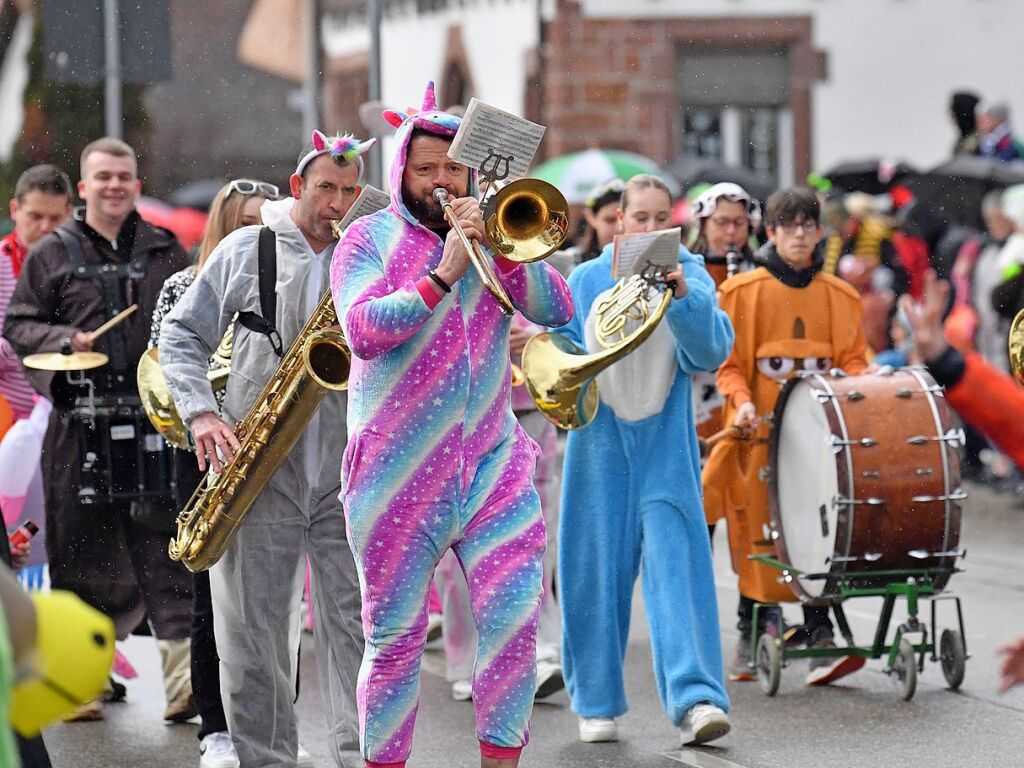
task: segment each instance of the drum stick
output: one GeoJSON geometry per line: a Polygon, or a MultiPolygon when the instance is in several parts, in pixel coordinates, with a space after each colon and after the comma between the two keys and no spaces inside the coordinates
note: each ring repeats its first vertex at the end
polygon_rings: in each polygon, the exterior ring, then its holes
{"type": "Polygon", "coordinates": [[[734,425],[721,430],[706,439],[704,442],[709,451],[715,444],[728,437],[732,437],[738,439],[742,439],[744,434],[743,428],[734,425]]]}
{"type": "Polygon", "coordinates": [[[113,317],[98,328],[88,334],[90,343],[94,342],[103,335],[134,313],[138,308],[138,304],[133,304],[113,317]]]}

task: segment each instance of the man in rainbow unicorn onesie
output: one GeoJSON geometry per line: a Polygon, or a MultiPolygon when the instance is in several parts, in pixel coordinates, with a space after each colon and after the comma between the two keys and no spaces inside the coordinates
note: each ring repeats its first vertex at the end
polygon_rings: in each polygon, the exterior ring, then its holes
{"type": "MultiPolygon", "coordinates": [[[[298,746],[295,701],[300,618],[299,611],[307,554],[311,565],[317,668],[325,708],[330,714],[326,744],[336,767],[353,768],[361,764],[357,732],[356,684],[363,648],[359,622],[360,604],[357,573],[344,533],[343,510],[338,502],[340,457],[344,448],[345,394],[329,392],[302,435],[256,499],[231,544],[209,573],[226,718],[241,768],[292,768],[313,763],[298,746]]],[[[262,226],[247,226],[230,233],[217,246],[193,284],[164,319],[160,330],[159,361],[178,410],[193,435],[201,471],[208,461],[217,472],[240,446],[231,426],[243,418],[328,290],[330,259],[337,241],[330,225],[348,212],[358,195],[363,166],[361,155],[373,145],[344,135],[330,139],[315,131],[312,144],[302,155],[289,181],[291,197],[261,205],[262,226]],[[234,327],[231,369],[222,408],[218,406],[207,375],[209,358],[232,323],[234,327]],[[270,234],[276,271],[261,269],[264,232],[270,234]],[[264,319],[260,283],[273,288],[277,306],[264,319]]]]}
{"type": "MultiPolygon", "coordinates": [[[[367,766],[403,767],[410,753],[419,692],[419,667],[426,634],[428,589],[436,565],[449,548],[453,549],[467,578],[478,636],[473,696],[483,768],[514,767],[526,742],[535,686],[535,647],[546,533],[540,502],[532,480],[539,449],[516,422],[510,403],[509,319],[484,287],[432,194],[442,186],[453,200],[452,210],[468,236],[486,244],[480,206],[474,197],[475,174],[446,156],[461,119],[437,110],[431,82],[419,111],[383,113],[399,129],[390,173],[391,203],[387,209],[357,220],[349,227],[334,254],[331,282],[340,321],[353,353],[348,410],[349,441],[342,463],[342,492],[349,537],[360,578],[365,649],[357,693],[362,751],[367,766]]],[[[498,277],[520,313],[543,326],[561,326],[572,317],[572,300],[564,279],[545,263],[519,265],[494,256],[498,277]]]]}

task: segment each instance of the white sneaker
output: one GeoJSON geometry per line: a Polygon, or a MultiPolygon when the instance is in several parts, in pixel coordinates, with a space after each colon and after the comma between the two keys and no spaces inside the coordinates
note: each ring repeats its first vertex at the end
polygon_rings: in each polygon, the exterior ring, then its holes
{"type": "Polygon", "coordinates": [[[237,768],[239,761],[229,734],[224,731],[209,734],[200,741],[200,755],[199,768],[237,768]]]}
{"type": "Polygon", "coordinates": [[[548,660],[538,660],[536,667],[536,680],[535,699],[542,700],[565,688],[561,665],[548,660]]]}
{"type": "Polygon", "coordinates": [[[692,707],[685,715],[680,725],[680,745],[701,744],[715,740],[724,736],[730,731],[731,727],[728,717],[723,710],[709,703],[703,702],[692,707]]]}
{"type": "Polygon", "coordinates": [[[456,701],[468,701],[472,699],[472,682],[469,680],[455,680],[451,686],[451,692],[452,698],[456,701]]]}
{"type": "Polygon", "coordinates": [[[617,732],[617,728],[615,720],[611,718],[579,718],[579,736],[581,741],[589,743],[606,742],[618,741],[617,732]]]}
{"type": "Polygon", "coordinates": [[[299,743],[297,750],[297,764],[298,768],[315,768],[315,763],[310,753],[299,743]]]}

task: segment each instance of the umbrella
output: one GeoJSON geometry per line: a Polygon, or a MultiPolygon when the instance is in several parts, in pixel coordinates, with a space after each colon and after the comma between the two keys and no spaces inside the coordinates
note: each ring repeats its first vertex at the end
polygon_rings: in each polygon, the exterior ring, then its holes
{"type": "Polygon", "coordinates": [[[880,195],[886,193],[892,183],[903,179],[908,176],[914,175],[918,172],[906,163],[877,157],[843,162],[823,174],[835,186],[847,191],[858,191],[873,195],[880,195]]]}
{"type": "Polygon", "coordinates": [[[570,204],[582,204],[595,186],[614,178],[626,180],[638,174],[653,174],[665,180],[674,194],[678,192],[678,186],[674,178],[663,170],[653,161],[641,155],[617,150],[590,149],[583,151],[560,156],[549,160],[536,167],[531,176],[553,184],[562,192],[570,204]]]}
{"type": "Polygon", "coordinates": [[[947,224],[960,224],[980,229],[985,228],[981,212],[981,200],[988,192],[1024,182],[1024,164],[1008,163],[994,159],[971,156],[958,156],[924,174],[908,178],[904,184],[914,192],[919,205],[947,224]]]}
{"type": "Polygon", "coordinates": [[[187,183],[173,192],[168,197],[168,201],[172,206],[192,208],[204,212],[208,212],[211,205],[217,194],[226,182],[220,179],[209,178],[194,181],[187,183]]]}
{"type": "Polygon", "coordinates": [[[759,176],[747,168],[730,165],[716,158],[685,154],[680,156],[669,165],[669,170],[680,183],[683,189],[687,190],[701,184],[711,184],[726,182],[738,184],[754,197],[763,201],[774,190],[775,186],[772,181],[759,176]]]}
{"type": "Polygon", "coordinates": [[[183,247],[187,250],[192,248],[200,242],[204,233],[207,217],[205,213],[188,207],[175,208],[160,200],[144,196],[140,196],[136,202],[136,209],[144,220],[150,223],[170,230],[177,238],[183,247]]]}

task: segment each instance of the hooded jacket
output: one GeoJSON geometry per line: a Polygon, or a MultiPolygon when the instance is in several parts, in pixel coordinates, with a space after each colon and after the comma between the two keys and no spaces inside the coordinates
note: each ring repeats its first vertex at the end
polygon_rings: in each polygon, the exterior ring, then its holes
{"type": "MultiPolygon", "coordinates": [[[[161,367],[180,413],[186,423],[199,414],[220,410],[207,377],[208,361],[237,312],[249,311],[259,314],[258,245],[260,226],[248,226],[231,233],[217,246],[192,285],[165,318],[161,327],[159,353],[161,367]]],[[[276,290],[278,299],[275,322],[285,350],[293,343],[327,290],[331,246],[316,254],[290,215],[295,198],[265,202],[261,208],[262,221],[276,234],[277,271],[276,290]]],[[[309,486],[327,492],[338,485],[338,460],[344,446],[345,393],[328,393],[306,430],[270,482],[295,499],[303,499],[309,486]]],[[[231,425],[242,419],[281,362],[266,335],[249,330],[240,324],[235,324],[231,369],[222,409],[223,418],[231,425]]]]}
{"type": "MultiPolygon", "coordinates": [[[[411,215],[402,197],[403,173],[414,127],[442,136],[454,136],[459,119],[430,109],[404,117],[396,137],[397,148],[390,170],[391,206],[351,223],[335,251],[330,280],[339,318],[353,354],[349,385],[348,444],[342,466],[343,498],[347,500],[357,489],[363,501],[381,510],[434,460],[447,465],[424,490],[428,498],[464,499],[481,459],[516,432],[517,424],[510,405],[509,318],[504,315],[471,268],[432,309],[424,300],[416,283],[439,264],[445,242],[411,215]]],[[[550,265],[540,262],[526,265],[504,265],[496,271],[515,307],[529,320],[544,326],[561,326],[572,318],[572,299],[564,279],[550,265]]],[[[530,440],[521,429],[517,439],[530,440]]]]}

